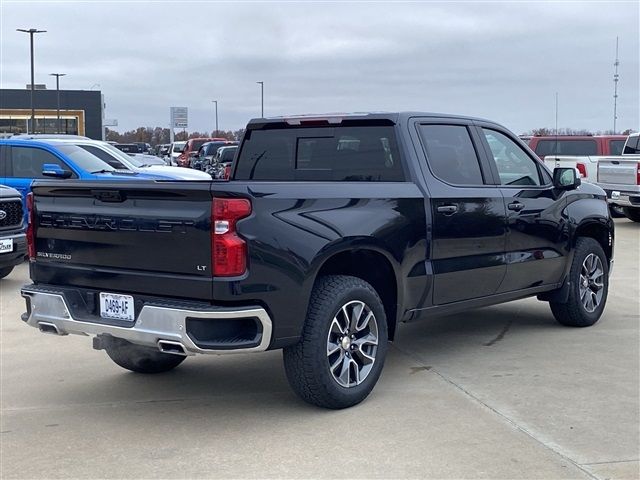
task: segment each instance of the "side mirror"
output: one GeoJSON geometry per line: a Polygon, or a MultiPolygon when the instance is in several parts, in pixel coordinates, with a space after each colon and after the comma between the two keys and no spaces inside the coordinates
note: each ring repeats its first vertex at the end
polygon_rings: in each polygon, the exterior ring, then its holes
{"type": "Polygon", "coordinates": [[[554,169],[553,174],[553,182],[554,186],[558,189],[565,190],[571,190],[576,188],[581,185],[581,181],[577,174],[576,168],[567,168],[559,167],[554,169]]]}
{"type": "Polygon", "coordinates": [[[42,175],[46,177],[60,178],[64,179],[68,178],[72,176],[72,172],[62,169],[59,165],[55,164],[44,164],[43,166],[42,175]]]}

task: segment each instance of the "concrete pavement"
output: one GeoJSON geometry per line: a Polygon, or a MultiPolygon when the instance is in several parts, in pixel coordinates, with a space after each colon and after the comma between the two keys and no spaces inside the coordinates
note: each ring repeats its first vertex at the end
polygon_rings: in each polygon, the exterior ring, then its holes
{"type": "Polygon", "coordinates": [[[640,440],[640,339],[639,274],[640,226],[625,219],[617,221],[616,258],[608,306],[600,323],[588,329],[572,329],[556,325],[546,304],[531,299],[400,327],[378,386],[362,405],[343,411],[325,411],[304,404],[288,389],[279,352],[252,355],[189,358],[173,372],[152,376],[135,375],[119,368],[102,352],[92,351],[89,338],[44,336],[18,319],[25,306],[17,291],[29,276],[25,264],[0,283],[0,385],[1,389],[0,478],[333,478],[639,478],[640,440]]]}

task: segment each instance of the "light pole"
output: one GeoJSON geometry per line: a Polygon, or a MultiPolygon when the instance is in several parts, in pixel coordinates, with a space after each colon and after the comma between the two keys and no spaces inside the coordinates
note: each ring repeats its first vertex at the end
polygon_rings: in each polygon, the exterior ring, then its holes
{"type": "Polygon", "coordinates": [[[264,118],[264,82],[262,81],[258,81],[257,84],[260,84],[261,88],[261,117],[264,118]]]}
{"type": "Polygon", "coordinates": [[[66,76],[66,74],[62,73],[51,73],[50,76],[55,76],[56,78],[56,82],[57,104],[57,133],[61,133],[60,114],[60,99],[59,78],[62,76],[66,76]]]}
{"type": "Polygon", "coordinates": [[[31,127],[34,131],[35,134],[35,119],[34,96],[34,44],[33,40],[36,33],[47,33],[43,30],[38,30],[34,28],[29,29],[17,29],[17,31],[30,34],[30,52],[31,74],[30,94],[31,112],[31,127]]]}
{"type": "Polygon", "coordinates": [[[213,102],[215,105],[215,137],[218,137],[218,131],[219,133],[218,126],[218,101],[216,100],[212,100],[212,104],[213,102]]]}

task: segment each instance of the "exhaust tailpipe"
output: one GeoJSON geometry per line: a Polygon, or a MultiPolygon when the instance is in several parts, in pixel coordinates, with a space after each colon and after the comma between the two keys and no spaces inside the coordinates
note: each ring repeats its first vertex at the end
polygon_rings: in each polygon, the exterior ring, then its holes
{"type": "Polygon", "coordinates": [[[180,342],[164,340],[159,340],[157,344],[160,351],[166,353],[184,356],[188,355],[183,346],[180,342]]]}
{"type": "Polygon", "coordinates": [[[58,335],[62,335],[59,331],[55,324],[50,323],[46,322],[39,322],[38,325],[39,330],[43,333],[58,335]]]}

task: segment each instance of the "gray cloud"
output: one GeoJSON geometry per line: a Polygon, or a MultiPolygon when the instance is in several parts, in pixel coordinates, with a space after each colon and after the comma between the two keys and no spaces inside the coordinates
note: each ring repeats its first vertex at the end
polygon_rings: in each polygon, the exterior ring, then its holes
{"type": "Polygon", "coordinates": [[[189,106],[191,131],[213,129],[213,99],[219,100],[220,126],[225,129],[241,128],[249,118],[259,115],[259,80],[265,81],[265,112],[268,116],[294,113],[381,110],[422,110],[483,116],[503,123],[517,132],[554,124],[554,92],[560,93],[560,126],[601,130],[612,128],[613,60],[616,34],[620,36],[621,72],[618,125],[622,128],[639,128],[639,4],[635,2],[527,2],[491,3],[310,2],[288,3],[254,2],[2,2],[0,79],[3,88],[24,88],[29,74],[27,35],[17,33],[14,28],[35,27],[49,30],[36,41],[36,82],[54,84],[46,74],[57,70],[70,74],[63,79],[63,88],[87,89],[99,82],[107,100],[107,116],[119,119],[120,129],[168,124],[168,106],[189,106]]]}

